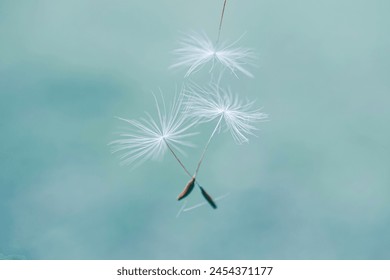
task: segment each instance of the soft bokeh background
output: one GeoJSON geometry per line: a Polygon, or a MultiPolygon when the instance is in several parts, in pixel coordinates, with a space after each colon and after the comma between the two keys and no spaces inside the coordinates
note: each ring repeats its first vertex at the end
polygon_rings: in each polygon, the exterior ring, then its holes
{"type": "MultiPolygon", "coordinates": [[[[162,89],[169,98],[183,81],[184,72],[167,69],[174,59],[172,51],[183,34],[189,31],[203,31],[216,38],[222,0],[170,1],[120,0],[19,0],[0,0],[0,258],[55,259],[390,259],[390,95],[389,0],[331,0],[323,1],[301,0],[228,0],[221,39],[233,41],[246,32],[239,45],[253,48],[259,55],[258,68],[252,68],[255,79],[227,77],[225,83],[245,98],[254,99],[270,116],[270,121],[259,125],[258,137],[241,146],[235,145],[228,134],[220,134],[211,145],[199,178],[213,196],[230,194],[220,202],[217,212],[206,206],[176,216],[181,204],[174,200],[188,179],[171,156],[167,155],[162,162],[148,162],[134,170],[120,166],[117,158],[110,153],[107,143],[114,139],[120,123],[114,116],[136,118],[153,109],[152,91],[162,89]]],[[[189,151],[184,161],[193,169],[202,141],[197,149],[189,151]]],[[[203,201],[196,191],[188,205],[203,201]]],[[[210,133],[210,127],[204,127],[202,133],[210,133]]]]}

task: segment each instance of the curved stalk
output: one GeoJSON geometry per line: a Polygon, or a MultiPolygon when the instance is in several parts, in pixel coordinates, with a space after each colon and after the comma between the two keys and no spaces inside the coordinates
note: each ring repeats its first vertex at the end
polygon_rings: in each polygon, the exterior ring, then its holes
{"type": "Polygon", "coordinates": [[[219,125],[222,119],[222,116],[210,137],[204,149],[200,160],[198,164],[197,169],[194,176],[191,175],[191,174],[179,158],[167,141],[164,138],[164,141],[171,153],[175,158],[181,166],[186,173],[192,178],[178,198],[178,200],[180,200],[184,198],[191,193],[192,189],[195,184],[199,187],[203,196],[212,207],[216,210],[217,206],[210,195],[205,191],[196,180],[196,176],[209,144],[210,144],[212,138],[216,132],[219,125]]]}
{"type": "MultiPolygon", "coordinates": [[[[175,158],[181,166],[187,175],[189,175],[190,179],[191,178],[195,177],[192,175],[191,174],[185,166],[177,155],[167,141],[166,142],[164,138],[164,141],[171,153],[175,158]]],[[[196,181],[195,180],[195,184],[200,188],[201,188],[200,184],[196,181]]]]}
{"type": "Polygon", "coordinates": [[[206,152],[210,143],[218,128],[222,120],[224,115],[222,114],[218,122],[209,138],[203,150],[202,154],[198,163],[197,168],[193,177],[196,177],[197,175],[204,158],[206,152]]]}
{"type": "Polygon", "coordinates": [[[191,173],[188,170],[184,165],[182,162],[173,150],[172,148],[166,140],[164,138],[164,141],[171,153],[175,158],[181,166],[186,173],[191,177],[192,177],[191,173]]]}
{"type": "Polygon", "coordinates": [[[217,39],[216,44],[218,44],[220,37],[221,30],[222,26],[223,19],[225,11],[226,4],[227,0],[224,0],[223,8],[222,11],[220,19],[218,34],[218,35],[217,39]]]}

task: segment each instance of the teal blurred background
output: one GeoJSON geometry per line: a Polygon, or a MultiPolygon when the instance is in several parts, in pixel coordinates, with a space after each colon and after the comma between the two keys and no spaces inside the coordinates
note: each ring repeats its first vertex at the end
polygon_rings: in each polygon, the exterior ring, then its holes
{"type": "MultiPolygon", "coordinates": [[[[216,38],[222,1],[199,0],[195,1],[94,0],[22,1],[0,0],[0,126],[1,130],[0,191],[0,258],[53,259],[390,259],[390,35],[390,2],[386,0],[332,0],[322,1],[300,0],[228,0],[221,38],[232,42],[246,32],[239,45],[255,49],[260,67],[250,69],[256,78],[227,76],[224,82],[245,98],[254,99],[270,116],[270,121],[259,125],[258,136],[245,145],[236,145],[228,134],[220,134],[211,145],[199,178],[213,196],[230,194],[220,201],[218,211],[206,206],[176,216],[181,206],[175,199],[188,179],[168,153],[162,162],[148,162],[134,170],[121,166],[106,144],[115,139],[117,130],[122,124],[113,117],[137,118],[153,108],[152,93],[161,89],[167,96],[174,96],[175,87],[182,85],[184,72],[168,70],[175,58],[172,52],[185,32],[204,31],[212,38],[216,38]]],[[[198,149],[190,150],[184,160],[193,170],[204,139],[198,139],[198,149]]],[[[187,205],[192,205],[202,201],[197,191],[187,205]]],[[[202,136],[210,132],[210,127],[204,126],[202,136]]]]}

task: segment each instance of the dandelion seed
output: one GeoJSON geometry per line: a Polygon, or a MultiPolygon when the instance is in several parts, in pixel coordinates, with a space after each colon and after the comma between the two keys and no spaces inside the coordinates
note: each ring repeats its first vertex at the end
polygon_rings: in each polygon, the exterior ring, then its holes
{"type": "Polygon", "coordinates": [[[128,124],[127,131],[120,134],[120,139],[111,142],[112,150],[113,153],[122,153],[119,157],[124,165],[140,164],[149,159],[160,159],[168,149],[171,152],[187,174],[192,177],[192,176],[178,157],[176,152],[183,153],[182,147],[189,147],[193,146],[187,139],[195,134],[187,131],[194,125],[194,122],[189,122],[182,112],[183,94],[180,94],[173,102],[169,109],[166,108],[165,102],[162,93],[160,103],[154,95],[157,114],[157,118],[153,118],[150,114],[146,113],[147,117],[139,120],[131,120],[118,118],[128,124]]]}
{"type": "Polygon", "coordinates": [[[189,195],[192,191],[195,185],[195,179],[193,176],[192,179],[188,182],[186,186],[182,192],[183,193],[180,193],[177,199],[178,200],[180,200],[184,198],[189,195]]]}
{"type": "Polygon", "coordinates": [[[201,187],[200,188],[201,192],[203,196],[206,200],[212,207],[212,208],[216,209],[217,207],[217,206],[210,195],[201,187]]]}
{"type": "Polygon", "coordinates": [[[253,105],[253,102],[241,102],[236,95],[233,95],[230,90],[225,91],[218,86],[211,86],[207,89],[202,89],[194,84],[188,88],[186,104],[186,111],[188,115],[193,117],[196,122],[207,122],[219,119],[205,146],[202,153],[195,172],[194,177],[196,177],[204,158],[205,154],[212,139],[219,129],[220,130],[223,123],[230,132],[234,140],[240,144],[248,141],[248,135],[253,135],[253,132],[256,128],[253,123],[261,121],[267,118],[267,115],[261,112],[260,109],[252,109],[253,105]]]}
{"type": "Polygon", "coordinates": [[[213,85],[207,88],[201,88],[194,84],[187,88],[186,111],[188,115],[192,117],[198,122],[208,122],[219,118],[219,126],[223,122],[231,134],[236,143],[241,144],[249,141],[248,136],[250,135],[254,135],[253,131],[257,130],[254,124],[257,122],[264,121],[268,116],[259,109],[253,109],[254,102],[244,101],[239,100],[238,95],[234,95],[229,89],[225,90],[215,85],[213,85]]]}
{"type": "Polygon", "coordinates": [[[252,65],[255,57],[252,50],[247,48],[237,47],[235,45],[241,38],[234,42],[229,44],[225,43],[219,44],[213,44],[206,34],[192,33],[184,38],[180,43],[180,47],[173,52],[178,56],[177,62],[173,64],[170,68],[188,68],[185,77],[187,77],[203,68],[207,64],[211,64],[209,71],[212,72],[216,64],[219,64],[222,68],[222,70],[229,69],[236,77],[239,72],[250,77],[254,77],[249,71],[245,69],[246,65],[252,65]]]}

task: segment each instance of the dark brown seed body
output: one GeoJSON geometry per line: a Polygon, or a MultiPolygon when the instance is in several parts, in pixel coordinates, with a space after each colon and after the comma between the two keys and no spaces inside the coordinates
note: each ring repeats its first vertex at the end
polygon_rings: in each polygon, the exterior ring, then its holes
{"type": "Polygon", "coordinates": [[[177,199],[178,200],[180,200],[184,198],[189,195],[192,191],[195,185],[195,177],[192,177],[192,178],[187,184],[184,189],[179,195],[177,199]]]}
{"type": "Polygon", "coordinates": [[[203,196],[211,206],[215,209],[217,208],[217,205],[216,204],[208,193],[201,187],[200,186],[201,192],[203,196]]]}

